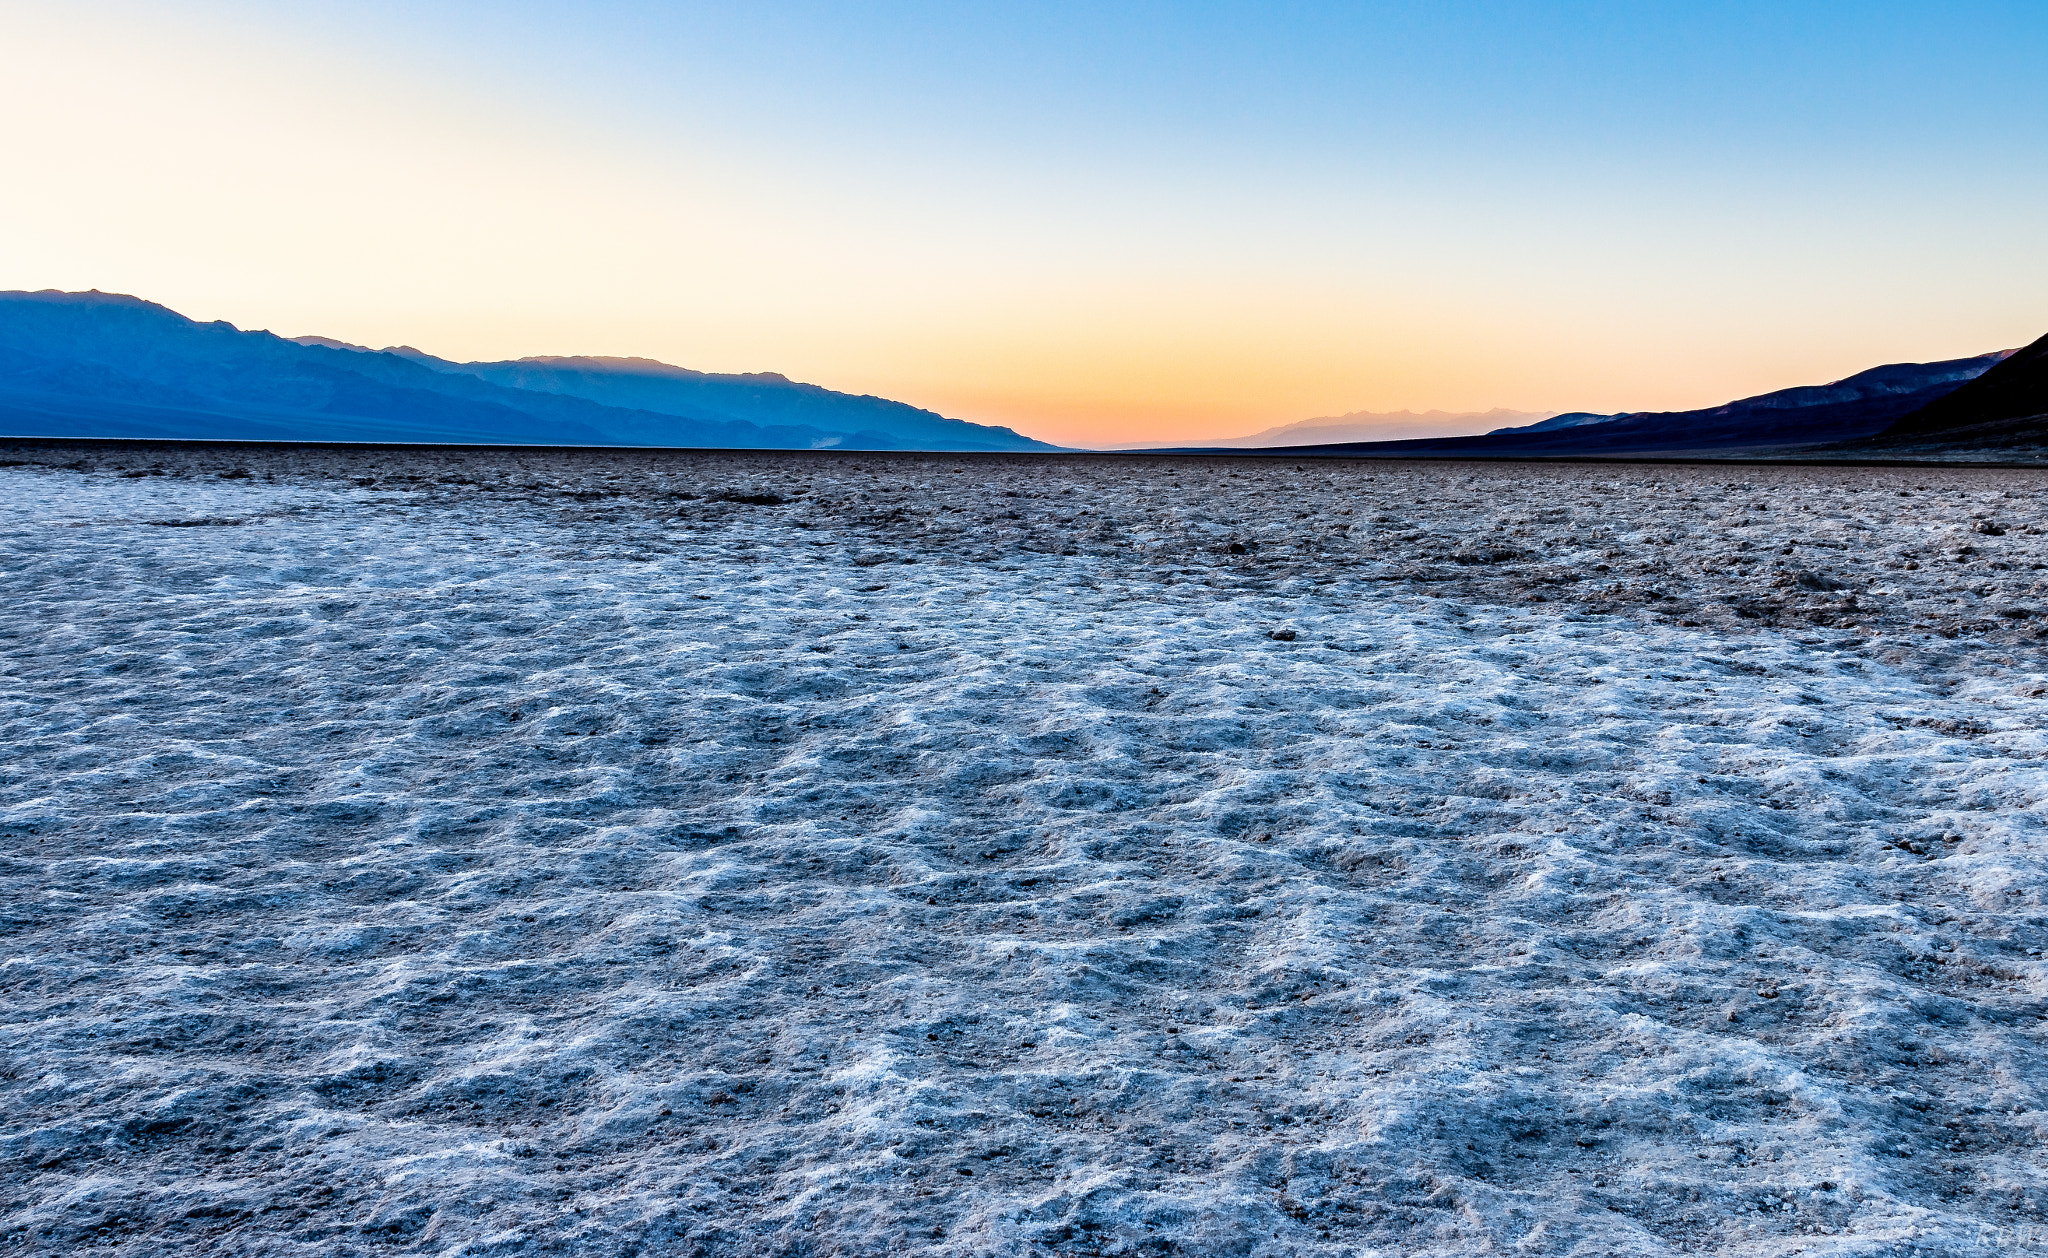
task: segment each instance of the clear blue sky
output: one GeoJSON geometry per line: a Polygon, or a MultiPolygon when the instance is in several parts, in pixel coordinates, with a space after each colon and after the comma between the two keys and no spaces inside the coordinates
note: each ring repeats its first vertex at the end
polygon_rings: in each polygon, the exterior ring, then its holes
{"type": "Polygon", "coordinates": [[[1041,4],[257,3],[0,0],[40,69],[8,104],[53,135],[12,163],[39,192],[0,210],[0,283],[137,290],[202,316],[478,356],[557,351],[643,353],[710,369],[773,369],[1072,441],[1224,434],[1315,414],[1400,407],[1610,409],[1697,405],[1905,358],[1945,357],[2019,343],[2048,330],[2048,4],[1041,4]]]}

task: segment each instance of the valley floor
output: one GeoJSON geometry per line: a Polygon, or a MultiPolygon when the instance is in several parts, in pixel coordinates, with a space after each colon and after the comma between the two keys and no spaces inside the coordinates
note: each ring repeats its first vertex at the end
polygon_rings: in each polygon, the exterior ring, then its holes
{"type": "Polygon", "coordinates": [[[0,1247],[61,1254],[1348,1255],[1974,1254],[2048,1252],[2044,799],[2048,801],[2048,483],[2033,470],[1302,463],[1254,459],[189,448],[0,442],[0,1247]]]}

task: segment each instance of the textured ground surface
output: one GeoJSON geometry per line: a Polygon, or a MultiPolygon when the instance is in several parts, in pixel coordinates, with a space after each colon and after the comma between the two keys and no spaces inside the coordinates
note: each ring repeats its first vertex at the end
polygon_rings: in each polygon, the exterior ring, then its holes
{"type": "Polygon", "coordinates": [[[186,452],[12,444],[0,495],[0,1249],[88,1254],[1979,1254],[2048,1250],[2043,868],[2048,698],[2040,472],[1460,465],[890,456],[186,452]]]}

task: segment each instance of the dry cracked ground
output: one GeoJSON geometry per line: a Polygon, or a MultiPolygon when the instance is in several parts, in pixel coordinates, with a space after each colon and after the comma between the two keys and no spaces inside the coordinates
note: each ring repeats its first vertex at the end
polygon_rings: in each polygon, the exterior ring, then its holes
{"type": "Polygon", "coordinates": [[[0,1099],[0,1248],[65,1254],[1216,1255],[1976,1254],[2048,1251],[2042,821],[2048,793],[2048,547],[2041,471],[1957,468],[1401,463],[1192,458],[298,449],[10,441],[0,447],[0,1099]]]}

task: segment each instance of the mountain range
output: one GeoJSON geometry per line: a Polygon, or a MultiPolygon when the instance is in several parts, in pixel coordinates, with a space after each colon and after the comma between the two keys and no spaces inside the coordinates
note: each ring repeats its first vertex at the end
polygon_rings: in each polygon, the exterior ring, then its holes
{"type": "Polygon", "coordinates": [[[878,397],[845,394],[772,374],[714,375],[642,359],[536,358],[494,363],[453,363],[404,346],[378,351],[322,337],[285,338],[220,322],[198,323],[162,306],[129,295],[0,291],[0,434],[32,436],[522,444],[573,444],[798,449],[1049,451],[1057,448],[1006,428],[968,423],[878,397]]]}
{"type": "MultiPolygon", "coordinates": [[[[403,345],[377,350],[315,335],[287,338],[217,322],[201,323],[132,295],[0,291],[0,435],[24,436],[813,449],[1047,452],[1059,449],[1002,427],[969,423],[880,397],[846,394],[772,373],[712,374],[641,358],[547,356],[490,362],[454,362],[403,345]]],[[[2024,348],[1937,362],[1886,364],[1825,384],[1784,389],[1692,411],[1620,413],[1359,413],[1299,421],[1240,438],[1174,449],[1420,457],[1840,453],[2048,445],[2048,336],[2024,348]],[[1480,435],[1408,435],[1491,425],[1480,435]]]]}
{"type": "Polygon", "coordinates": [[[1576,412],[1474,436],[1266,447],[1273,453],[1427,457],[1526,457],[1670,453],[1767,454],[1874,438],[1902,419],[1980,378],[2017,352],[2006,350],[1954,360],[1883,365],[1825,384],[1784,389],[1692,411],[1627,413],[1610,415],[1576,412]]]}
{"type": "Polygon", "coordinates": [[[1892,424],[1873,444],[1897,448],[1934,445],[1995,450],[2003,448],[2048,446],[2048,335],[2013,353],[1968,383],[1936,399],[1892,424]]]}

